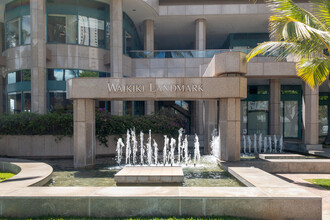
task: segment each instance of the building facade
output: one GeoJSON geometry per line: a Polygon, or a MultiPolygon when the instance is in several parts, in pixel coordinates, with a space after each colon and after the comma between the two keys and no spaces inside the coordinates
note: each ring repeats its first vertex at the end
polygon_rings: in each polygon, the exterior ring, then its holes
{"type": "MultiPolygon", "coordinates": [[[[0,60],[1,71],[0,84],[0,113],[35,112],[39,113],[72,111],[72,102],[66,99],[66,80],[78,77],[199,77],[204,75],[214,55],[228,51],[239,51],[247,53],[259,43],[269,40],[268,27],[268,19],[271,14],[264,1],[259,1],[255,4],[248,0],[228,1],[224,0],[87,0],[1,0],[0,5],[0,49],[2,53],[0,60]]],[[[330,109],[329,88],[327,83],[312,91],[296,74],[294,58],[279,62],[273,57],[257,57],[247,64],[247,99],[241,100],[241,122],[240,127],[242,135],[262,134],[267,135],[283,135],[285,140],[308,145],[316,145],[323,142],[328,131],[330,109]]],[[[141,101],[98,101],[95,106],[115,115],[142,115],[155,113],[164,108],[182,115],[187,121],[186,133],[202,135],[206,143],[214,129],[218,127],[218,101],[192,101],[188,100],[166,101],[141,101]]],[[[308,9],[309,5],[307,0],[295,0],[299,5],[308,9]]]]}

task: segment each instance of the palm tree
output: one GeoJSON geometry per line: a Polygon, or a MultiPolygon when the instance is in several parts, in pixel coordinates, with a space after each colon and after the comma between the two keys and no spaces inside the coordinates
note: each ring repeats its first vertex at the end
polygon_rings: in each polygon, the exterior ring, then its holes
{"type": "Polygon", "coordinates": [[[312,0],[311,2],[313,14],[310,12],[300,7],[291,0],[267,0],[268,3],[273,13],[269,20],[269,24],[270,38],[274,40],[274,41],[265,42],[259,45],[250,52],[246,57],[247,62],[254,57],[260,54],[270,56],[276,56],[278,60],[283,60],[290,55],[294,55],[299,60],[296,66],[297,70],[297,75],[303,79],[312,89],[320,85],[328,78],[330,67],[330,59],[329,55],[330,47],[330,0],[312,0]]]}

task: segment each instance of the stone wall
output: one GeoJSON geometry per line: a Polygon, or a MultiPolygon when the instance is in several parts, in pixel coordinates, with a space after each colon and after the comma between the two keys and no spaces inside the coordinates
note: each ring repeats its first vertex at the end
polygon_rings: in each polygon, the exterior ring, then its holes
{"type": "MultiPolygon", "coordinates": [[[[18,157],[29,158],[39,158],[72,157],[73,155],[73,137],[58,137],[50,135],[36,136],[20,135],[22,136],[10,135],[0,136],[0,156],[18,157]]],[[[108,138],[108,147],[106,147],[97,141],[96,152],[98,156],[112,155],[116,155],[116,145],[118,137],[126,138],[126,135],[119,136],[117,135],[113,135],[108,138]]],[[[152,135],[152,138],[155,139],[159,146],[160,151],[163,146],[163,135],[152,135]]],[[[148,142],[147,141],[148,136],[149,135],[145,134],[144,139],[144,143],[148,142]]],[[[141,143],[138,136],[138,143],[141,143]]]]}

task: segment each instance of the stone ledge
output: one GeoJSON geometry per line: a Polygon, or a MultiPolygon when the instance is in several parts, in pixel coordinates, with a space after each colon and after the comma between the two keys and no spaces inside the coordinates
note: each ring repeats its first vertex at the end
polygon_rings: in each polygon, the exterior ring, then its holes
{"type": "Polygon", "coordinates": [[[0,189],[7,188],[21,188],[31,186],[41,186],[46,184],[51,178],[52,173],[54,169],[49,165],[44,163],[31,161],[27,160],[18,159],[4,158],[0,158],[0,163],[3,167],[13,165],[19,167],[20,171],[13,177],[7,180],[0,183],[0,189]]]}

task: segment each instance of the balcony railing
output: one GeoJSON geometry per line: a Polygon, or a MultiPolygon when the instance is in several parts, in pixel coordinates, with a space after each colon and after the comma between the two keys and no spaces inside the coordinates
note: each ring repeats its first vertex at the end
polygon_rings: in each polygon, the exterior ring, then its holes
{"type": "Polygon", "coordinates": [[[215,50],[205,50],[201,51],[197,50],[161,50],[151,51],[133,50],[129,52],[129,56],[132,58],[160,58],[158,59],[165,58],[211,58],[216,54],[231,51],[238,51],[246,53],[250,53],[248,52],[252,50],[250,49],[219,49],[215,50]]]}

